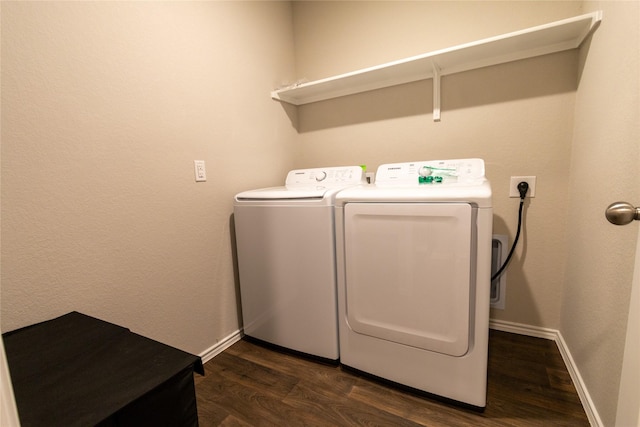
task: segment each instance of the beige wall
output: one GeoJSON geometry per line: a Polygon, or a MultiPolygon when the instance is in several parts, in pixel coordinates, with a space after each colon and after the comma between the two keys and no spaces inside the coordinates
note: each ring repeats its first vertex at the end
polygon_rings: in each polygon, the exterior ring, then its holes
{"type": "MultiPolygon", "coordinates": [[[[518,213],[518,199],[508,198],[510,175],[537,175],[537,196],[526,204],[526,228],[522,241],[507,272],[506,310],[492,310],[492,318],[558,329],[566,252],[566,213],[573,116],[578,70],[577,52],[566,52],[444,77],[442,81],[442,122],[432,121],[432,88],[429,80],[299,107],[300,153],[296,160],[299,166],[320,166],[326,164],[366,164],[373,172],[381,163],[465,157],[484,157],[494,193],[494,233],[515,236],[518,213]]],[[[582,13],[579,2],[299,2],[294,4],[297,73],[310,79],[321,78],[562,19],[582,13]]]]}
{"type": "Polygon", "coordinates": [[[611,203],[620,200],[640,204],[640,50],[640,2],[604,2],[586,2],[586,10],[603,10],[604,16],[601,26],[592,40],[577,93],[574,134],[572,149],[568,220],[569,245],[566,283],[562,299],[560,328],[584,379],[605,426],[613,426],[616,413],[616,406],[624,345],[637,235],[639,223],[635,223],[622,227],[611,226],[604,218],[604,209],[611,203]]]}
{"type": "Polygon", "coordinates": [[[127,326],[134,331],[198,354],[238,329],[237,294],[234,282],[230,228],[233,195],[241,190],[279,183],[293,164],[295,131],[279,105],[271,100],[268,92],[293,75],[293,43],[289,2],[2,2],[2,331],[10,330],[76,310],[127,326]],[[194,159],[206,160],[208,182],[194,183],[194,159]]]}

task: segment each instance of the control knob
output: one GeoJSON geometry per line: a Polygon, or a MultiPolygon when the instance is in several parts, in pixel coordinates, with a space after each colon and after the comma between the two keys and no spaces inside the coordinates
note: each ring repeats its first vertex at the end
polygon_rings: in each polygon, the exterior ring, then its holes
{"type": "Polygon", "coordinates": [[[430,176],[432,173],[432,169],[427,166],[422,166],[424,167],[420,168],[419,173],[420,176],[425,177],[430,176]]]}

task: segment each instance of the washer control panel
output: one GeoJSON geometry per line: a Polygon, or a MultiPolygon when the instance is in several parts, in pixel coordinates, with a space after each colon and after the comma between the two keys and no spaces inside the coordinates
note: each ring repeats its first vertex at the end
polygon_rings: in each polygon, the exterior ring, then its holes
{"type": "Polygon", "coordinates": [[[321,186],[329,188],[334,187],[341,187],[347,185],[355,185],[363,183],[364,172],[361,166],[347,166],[345,167],[333,167],[293,170],[288,173],[285,183],[286,187],[296,187],[321,186]]]}
{"type": "Polygon", "coordinates": [[[379,165],[376,175],[376,185],[383,186],[401,185],[405,186],[422,185],[439,185],[457,183],[463,183],[482,182],[485,177],[484,161],[482,159],[473,158],[467,159],[438,160],[390,164],[379,165]]]}

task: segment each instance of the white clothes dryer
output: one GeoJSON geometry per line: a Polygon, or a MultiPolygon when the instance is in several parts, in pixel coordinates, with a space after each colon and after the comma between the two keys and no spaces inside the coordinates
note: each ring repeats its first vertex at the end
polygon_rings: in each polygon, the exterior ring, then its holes
{"type": "Polygon", "coordinates": [[[406,386],[477,408],[485,408],[486,400],[492,235],[492,208],[490,183],[485,178],[484,161],[480,159],[458,159],[381,165],[377,171],[375,184],[344,189],[336,197],[336,211],[340,356],[342,365],[406,386]]]}
{"type": "Polygon", "coordinates": [[[359,166],[291,170],[288,174],[284,186],[260,189],[240,193],[235,196],[234,213],[242,315],[245,335],[263,342],[319,358],[335,361],[339,360],[337,314],[334,207],[335,195],[339,190],[363,183],[363,169],[359,166]]]}

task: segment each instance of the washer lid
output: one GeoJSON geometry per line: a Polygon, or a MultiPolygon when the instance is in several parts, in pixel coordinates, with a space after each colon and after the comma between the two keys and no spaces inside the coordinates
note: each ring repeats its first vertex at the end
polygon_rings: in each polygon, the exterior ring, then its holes
{"type": "Polygon", "coordinates": [[[278,200],[301,199],[322,199],[329,189],[328,188],[319,186],[315,187],[308,187],[297,186],[293,187],[273,187],[247,191],[235,195],[237,200],[278,200]]]}

